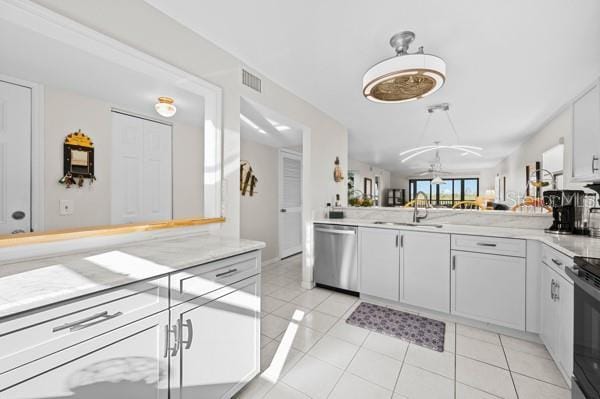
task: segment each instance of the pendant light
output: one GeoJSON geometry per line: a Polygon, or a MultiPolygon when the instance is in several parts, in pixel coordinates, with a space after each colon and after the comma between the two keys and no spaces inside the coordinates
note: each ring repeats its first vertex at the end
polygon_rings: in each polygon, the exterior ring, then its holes
{"type": "Polygon", "coordinates": [[[177,110],[174,104],[174,99],[169,97],[158,97],[158,103],[155,104],[155,109],[158,114],[164,117],[169,118],[175,115],[177,110]]]}
{"type": "Polygon", "coordinates": [[[380,62],[369,69],[363,76],[363,93],[366,98],[374,102],[389,103],[400,103],[420,99],[435,92],[441,88],[446,78],[446,63],[442,58],[422,52],[424,47],[420,47],[416,53],[408,53],[409,45],[415,40],[415,33],[407,31],[395,34],[390,40],[390,45],[396,50],[396,56],[380,62]]]}
{"type": "Polygon", "coordinates": [[[453,133],[456,139],[457,144],[449,145],[441,145],[439,140],[430,145],[415,147],[402,152],[399,154],[402,158],[401,162],[404,163],[420,155],[434,151],[445,150],[460,152],[462,156],[473,155],[479,157],[483,155],[479,152],[483,150],[482,147],[458,144],[459,139],[459,137],[453,122],[449,114],[450,104],[445,103],[429,106],[427,109],[429,114],[420,138],[424,136],[426,131],[432,114],[438,111],[444,111],[453,133]]]}

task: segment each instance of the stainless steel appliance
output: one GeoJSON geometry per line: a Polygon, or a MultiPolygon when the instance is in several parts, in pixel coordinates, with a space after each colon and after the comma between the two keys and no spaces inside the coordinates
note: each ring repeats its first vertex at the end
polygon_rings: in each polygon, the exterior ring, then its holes
{"type": "Polygon", "coordinates": [[[316,285],[336,289],[355,294],[358,294],[358,261],[357,228],[353,226],[326,224],[314,224],[314,276],[316,285]]]}
{"type": "Polygon", "coordinates": [[[591,399],[600,399],[600,259],[592,258],[576,257],[574,270],[568,267],[564,269],[574,282],[574,354],[572,398],[591,399]]]}

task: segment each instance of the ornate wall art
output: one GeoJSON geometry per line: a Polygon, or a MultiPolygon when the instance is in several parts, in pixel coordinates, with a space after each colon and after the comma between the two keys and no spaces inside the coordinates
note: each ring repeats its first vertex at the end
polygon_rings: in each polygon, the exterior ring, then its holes
{"type": "Polygon", "coordinates": [[[257,195],[256,188],[258,182],[258,178],[254,175],[253,170],[249,162],[241,159],[240,166],[240,189],[242,196],[245,196],[247,192],[249,196],[257,195]]]}
{"type": "Polygon", "coordinates": [[[342,169],[340,166],[339,156],[338,158],[337,156],[333,164],[335,165],[333,175],[335,183],[336,182],[341,182],[344,178],[342,169]]]}
{"type": "Polygon", "coordinates": [[[84,179],[90,179],[88,183],[92,184],[96,179],[94,172],[94,147],[90,137],[79,130],[66,136],[63,147],[64,158],[63,169],[63,176],[58,183],[65,184],[67,188],[75,184],[79,187],[83,186],[84,179]]]}

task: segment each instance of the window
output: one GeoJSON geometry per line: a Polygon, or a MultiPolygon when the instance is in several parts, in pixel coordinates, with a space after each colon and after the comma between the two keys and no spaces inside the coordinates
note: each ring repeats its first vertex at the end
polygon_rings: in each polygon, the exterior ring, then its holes
{"type": "Polygon", "coordinates": [[[430,201],[433,206],[447,207],[451,208],[456,203],[462,201],[474,201],[479,194],[479,178],[447,178],[444,185],[431,185],[431,179],[409,179],[409,200],[415,199],[417,192],[422,191],[426,193],[430,201]]]}

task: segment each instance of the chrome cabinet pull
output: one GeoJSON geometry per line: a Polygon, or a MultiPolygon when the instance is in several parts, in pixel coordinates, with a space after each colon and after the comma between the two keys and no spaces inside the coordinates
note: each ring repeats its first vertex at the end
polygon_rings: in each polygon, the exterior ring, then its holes
{"type": "Polygon", "coordinates": [[[553,258],[551,259],[554,264],[558,266],[562,266],[563,264],[563,263],[556,259],[553,258]]]}
{"type": "Polygon", "coordinates": [[[120,316],[124,313],[118,312],[111,315],[106,311],[100,313],[72,322],[61,325],[53,328],[51,332],[58,332],[63,330],[68,329],[72,332],[84,329],[89,327],[120,316]]]}
{"type": "Polygon", "coordinates": [[[193,341],[193,325],[191,319],[187,319],[185,323],[182,323],[180,318],[179,322],[180,324],[180,334],[183,335],[183,327],[187,327],[187,340],[183,340],[183,336],[181,339],[181,343],[182,345],[186,344],[184,349],[190,349],[191,346],[193,341]]]}
{"type": "Polygon", "coordinates": [[[554,302],[556,300],[556,296],[555,291],[556,287],[556,283],[554,279],[552,279],[551,284],[551,298],[554,302]]]}
{"type": "Polygon", "coordinates": [[[168,346],[166,352],[171,351],[170,355],[173,357],[177,355],[179,351],[180,345],[180,332],[181,334],[179,327],[180,322],[178,320],[178,323],[173,325],[171,329],[167,328],[168,334],[166,335],[169,335],[169,333],[172,333],[174,337],[174,344],[172,348],[168,346]]]}
{"type": "Polygon", "coordinates": [[[225,272],[220,273],[216,274],[217,279],[218,278],[230,275],[235,273],[238,272],[238,269],[236,268],[232,269],[231,269],[225,272]]]}
{"type": "Polygon", "coordinates": [[[453,255],[452,258],[452,270],[454,271],[456,268],[456,255],[453,255]]]}
{"type": "Polygon", "coordinates": [[[163,357],[166,358],[168,357],[169,352],[170,348],[169,341],[169,337],[171,330],[169,324],[165,325],[165,349],[163,357]]]}
{"type": "Polygon", "coordinates": [[[398,247],[399,247],[399,235],[396,235],[395,240],[395,246],[398,247]]]}
{"type": "Polygon", "coordinates": [[[495,247],[498,245],[494,243],[492,243],[478,242],[477,244],[478,246],[491,247],[495,247]]]}
{"type": "Polygon", "coordinates": [[[557,281],[555,284],[555,301],[560,301],[560,283],[557,281]]]}
{"type": "Polygon", "coordinates": [[[592,174],[595,174],[599,170],[596,166],[596,161],[600,160],[599,159],[596,155],[593,155],[592,158],[592,174]]]}
{"type": "Polygon", "coordinates": [[[400,237],[400,245],[402,249],[404,246],[404,237],[402,234],[400,237]]]}

